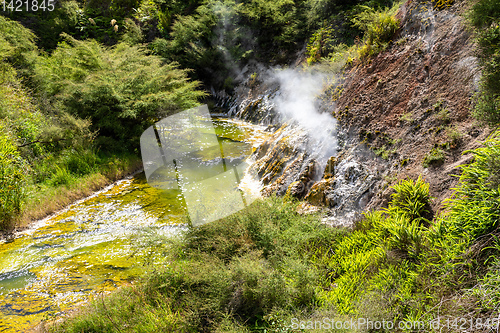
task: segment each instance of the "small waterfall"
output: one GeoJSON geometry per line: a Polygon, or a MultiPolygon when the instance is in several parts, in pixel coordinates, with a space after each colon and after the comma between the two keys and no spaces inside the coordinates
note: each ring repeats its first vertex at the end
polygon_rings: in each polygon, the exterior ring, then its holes
{"type": "Polygon", "coordinates": [[[335,105],[328,95],[336,78],[325,75],[289,69],[276,69],[263,71],[251,77],[235,89],[236,93],[233,97],[227,96],[222,105],[227,105],[227,116],[267,126],[267,130],[273,132],[269,139],[257,149],[253,156],[254,162],[248,171],[261,182],[261,191],[265,196],[274,193],[278,195],[288,194],[306,201],[302,205],[303,211],[317,210],[317,207],[325,207],[329,209],[324,220],[326,224],[350,226],[362,210],[367,208],[375,192],[384,163],[356,138],[338,128],[336,119],[332,115],[335,105]]]}

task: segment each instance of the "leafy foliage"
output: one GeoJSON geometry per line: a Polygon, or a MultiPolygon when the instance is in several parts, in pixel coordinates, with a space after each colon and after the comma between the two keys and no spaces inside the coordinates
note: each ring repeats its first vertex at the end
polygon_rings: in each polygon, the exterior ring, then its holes
{"type": "Polygon", "coordinates": [[[10,228],[12,223],[21,209],[22,202],[24,195],[22,187],[25,177],[21,170],[21,161],[19,153],[12,139],[6,131],[5,127],[0,122],[0,228],[5,229],[10,228]]]}
{"type": "Polygon", "coordinates": [[[399,27],[399,22],[394,15],[398,7],[397,5],[392,8],[378,11],[366,6],[362,6],[362,11],[353,18],[353,24],[364,32],[364,44],[360,47],[359,52],[361,59],[366,59],[378,53],[386,48],[392,37],[399,27]]]}
{"type": "Polygon", "coordinates": [[[26,27],[33,31],[37,37],[36,42],[38,46],[47,49],[54,49],[60,39],[59,35],[63,32],[74,34],[82,33],[86,29],[87,25],[91,25],[77,1],[71,0],[64,0],[62,1],[57,1],[53,11],[10,11],[9,9],[0,13],[12,20],[19,21],[26,27]]]}
{"type": "Polygon", "coordinates": [[[477,40],[480,50],[480,58],[483,69],[481,84],[481,91],[478,95],[474,113],[477,118],[486,122],[492,125],[497,125],[500,121],[500,43],[500,29],[499,25],[500,13],[499,7],[500,1],[496,0],[480,0],[475,3],[469,13],[469,18],[472,24],[476,29],[477,40]]]}
{"type": "Polygon", "coordinates": [[[414,182],[411,180],[403,180],[392,187],[396,192],[392,196],[392,201],[391,208],[402,214],[407,216],[412,220],[420,218],[430,213],[429,202],[430,204],[429,184],[424,182],[421,176],[414,182]]]}
{"type": "Polygon", "coordinates": [[[264,48],[272,48],[285,49],[296,41],[300,35],[300,13],[294,1],[288,0],[270,1],[262,0],[250,0],[242,9],[243,20],[248,22],[258,36],[258,45],[264,48]]]}
{"type": "Polygon", "coordinates": [[[169,25],[169,39],[158,39],[153,42],[151,46],[155,53],[160,55],[170,61],[174,60],[179,62],[185,66],[190,68],[199,69],[210,53],[211,40],[213,37],[212,30],[216,24],[215,17],[209,7],[200,6],[194,15],[184,16],[177,16],[175,21],[169,25]]]}
{"type": "Polygon", "coordinates": [[[307,53],[308,57],[307,61],[309,65],[320,60],[320,58],[328,56],[329,52],[333,50],[334,46],[338,44],[338,43],[335,37],[333,29],[329,28],[321,28],[316,31],[310,39],[307,46],[307,53]]]}
{"type": "MultiPolygon", "coordinates": [[[[188,80],[186,71],[177,69],[175,64],[163,64],[158,57],[147,55],[145,51],[139,47],[126,44],[119,44],[112,49],[108,49],[91,40],[87,41],[79,41],[67,36],[67,41],[61,44],[51,55],[39,59],[36,68],[36,78],[46,93],[52,96],[51,103],[56,107],[61,107],[69,113],[92,121],[92,129],[99,132],[99,140],[112,144],[107,138],[123,143],[128,142],[136,144],[143,130],[154,122],[171,113],[197,105],[197,99],[205,94],[197,89],[199,83],[188,80]]],[[[102,147],[107,149],[116,147],[102,147]]]]}
{"type": "Polygon", "coordinates": [[[19,69],[30,66],[37,55],[35,41],[36,37],[32,32],[25,28],[20,23],[8,19],[0,15],[0,60],[6,60],[15,67],[19,69]]]}
{"type": "Polygon", "coordinates": [[[500,173],[499,169],[500,157],[500,140],[499,133],[495,132],[485,143],[485,147],[479,148],[473,151],[475,159],[473,163],[462,168],[462,174],[460,177],[461,185],[456,189],[455,196],[450,204],[450,218],[457,228],[456,232],[473,240],[480,236],[496,230],[500,224],[500,173]]]}

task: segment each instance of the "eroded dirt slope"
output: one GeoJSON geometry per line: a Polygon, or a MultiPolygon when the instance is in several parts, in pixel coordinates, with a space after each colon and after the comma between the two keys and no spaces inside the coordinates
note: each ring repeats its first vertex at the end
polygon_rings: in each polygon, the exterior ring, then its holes
{"type": "MultiPolygon", "coordinates": [[[[347,73],[342,94],[338,100],[335,114],[344,129],[366,144],[374,151],[389,162],[384,181],[390,184],[405,177],[417,178],[420,173],[431,185],[432,196],[436,197],[433,208],[438,209],[445,198],[449,197],[457,178],[452,176],[460,173],[456,166],[470,161],[471,156],[462,152],[479,146],[478,142],[486,137],[489,131],[472,119],[470,114],[472,98],[477,89],[480,75],[471,32],[466,26],[463,14],[468,3],[456,0],[454,5],[447,9],[436,11],[430,2],[418,1],[407,1],[398,14],[402,24],[391,46],[368,63],[359,64],[347,73]]],[[[390,191],[386,190],[377,194],[371,201],[368,208],[386,204],[390,191]]]]}
{"type": "Polygon", "coordinates": [[[435,213],[443,207],[443,201],[451,196],[453,187],[457,183],[461,165],[470,162],[473,157],[465,151],[478,147],[491,131],[472,119],[471,112],[473,97],[477,91],[481,73],[475,53],[474,39],[465,22],[466,1],[456,0],[451,7],[436,11],[428,1],[408,0],[398,12],[400,27],[387,49],[369,61],[361,61],[345,71],[334,94],[323,100],[322,110],[333,114],[338,120],[336,135],[331,144],[339,147],[335,156],[319,159],[314,154],[314,146],[294,124],[280,122],[271,99],[280,88],[250,81],[241,87],[240,98],[234,111],[238,117],[274,125],[274,134],[255,154],[254,172],[263,182],[265,196],[273,193],[290,195],[305,200],[301,208],[304,212],[324,207],[329,208],[326,221],[332,224],[351,225],[360,212],[386,206],[392,193],[391,186],[401,179],[422,177],[431,185],[431,195],[436,198],[431,207],[435,213]]]}

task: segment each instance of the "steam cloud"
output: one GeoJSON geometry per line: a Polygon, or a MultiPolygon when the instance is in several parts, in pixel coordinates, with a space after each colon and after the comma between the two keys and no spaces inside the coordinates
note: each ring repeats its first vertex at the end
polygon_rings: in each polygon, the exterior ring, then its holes
{"type": "Polygon", "coordinates": [[[236,83],[243,81],[253,69],[264,77],[264,86],[272,86],[277,82],[280,88],[273,101],[274,107],[283,120],[293,122],[307,132],[310,139],[310,146],[307,151],[312,151],[319,163],[323,163],[331,156],[336,154],[338,146],[336,136],[337,122],[329,113],[321,113],[319,109],[320,104],[318,98],[324,88],[328,78],[326,74],[306,72],[295,69],[274,69],[266,70],[264,66],[252,61],[243,67],[234,58],[230,50],[249,51],[255,48],[255,42],[250,31],[238,25],[238,15],[234,8],[228,6],[222,2],[215,2],[212,8],[214,14],[218,19],[218,24],[215,30],[216,39],[213,41],[217,48],[222,53],[227,68],[230,72],[236,83]]]}
{"type": "Polygon", "coordinates": [[[337,132],[337,123],[335,118],[330,114],[320,112],[320,102],[318,98],[323,91],[328,79],[327,75],[323,74],[317,74],[291,69],[274,70],[271,75],[274,80],[278,81],[280,87],[280,91],[274,99],[275,109],[285,120],[294,122],[306,131],[311,140],[310,147],[318,161],[322,164],[331,156],[336,155],[338,147],[336,132],[337,132]]]}

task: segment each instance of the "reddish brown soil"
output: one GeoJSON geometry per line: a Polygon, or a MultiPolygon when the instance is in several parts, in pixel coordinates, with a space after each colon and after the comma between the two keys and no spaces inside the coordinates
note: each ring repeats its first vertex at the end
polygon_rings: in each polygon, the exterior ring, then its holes
{"type": "MultiPolygon", "coordinates": [[[[431,4],[409,0],[397,14],[401,21],[401,27],[392,45],[369,62],[359,63],[348,71],[341,96],[337,102],[336,115],[342,125],[351,133],[355,133],[374,150],[384,146],[391,166],[387,173],[386,181],[390,184],[407,177],[416,178],[421,174],[431,186],[431,193],[436,199],[433,206],[435,210],[441,207],[442,201],[451,195],[451,188],[457,183],[458,165],[471,161],[471,155],[463,152],[479,146],[491,131],[472,119],[471,110],[474,93],[478,88],[480,72],[475,55],[472,33],[466,28],[465,19],[461,16],[465,9],[466,1],[456,1],[452,7],[439,11],[434,11],[431,4]],[[436,163],[426,168],[423,165],[424,158],[436,146],[446,153],[443,163],[436,163]]],[[[368,208],[387,204],[390,189],[377,194],[368,208]]]]}

